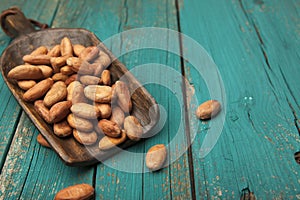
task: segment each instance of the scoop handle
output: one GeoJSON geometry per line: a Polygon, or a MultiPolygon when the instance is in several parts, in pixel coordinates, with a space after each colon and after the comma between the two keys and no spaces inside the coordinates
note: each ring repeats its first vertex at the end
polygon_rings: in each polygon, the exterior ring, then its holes
{"type": "Polygon", "coordinates": [[[44,29],[48,27],[48,25],[47,24],[43,24],[31,19],[27,19],[20,9],[16,7],[12,7],[8,9],[1,12],[0,19],[2,29],[9,37],[14,38],[18,37],[18,36],[30,33],[36,31],[35,26],[40,27],[38,28],[44,29]]]}

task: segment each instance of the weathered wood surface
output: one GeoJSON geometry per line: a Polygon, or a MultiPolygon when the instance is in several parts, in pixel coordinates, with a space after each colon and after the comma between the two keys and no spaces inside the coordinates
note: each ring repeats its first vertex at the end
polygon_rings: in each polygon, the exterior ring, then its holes
{"type": "MultiPolygon", "coordinates": [[[[279,17],[298,16],[299,5],[291,5],[287,3],[270,1],[233,1],[229,4],[224,1],[186,1],[180,10],[181,31],[191,37],[204,46],[213,58],[219,70],[225,86],[226,102],[226,121],[220,138],[213,150],[204,158],[199,157],[203,140],[211,127],[206,123],[200,124],[200,130],[209,127],[208,131],[198,132],[192,147],[196,188],[202,188],[195,191],[197,197],[218,198],[225,197],[231,199],[239,198],[243,189],[248,187],[260,199],[286,199],[299,197],[299,166],[294,159],[294,153],[299,150],[299,134],[294,122],[295,118],[299,112],[299,106],[296,101],[299,97],[299,83],[297,79],[299,58],[299,34],[293,29],[298,24],[293,19],[281,21],[279,17]]],[[[201,102],[210,98],[203,78],[199,78],[198,70],[186,61],[185,66],[187,77],[193,84],[201,102]]],[[[191,54],[183,39],[183,49],[187,49],[186,55],[191,54]]],[[[213,80],[217,80],[217,77],[209,77],[213,80]]],[[[190,116],[191,121],[194,116],[190,116]]]]}
{"type": "MultiPolygon", "coordinates": [[[[226,119],[220,138],[210,153],[203,158],[200,153],[201,147],[211,127],[221,116],[206,122],[199,123],[194,116],[195,101],[191,100],[191,94],[195,93],[199,103],[212,97],[204,80],[222,82],[214,77],[202,77],[196,67],[192,65],[188,57],[198,55],[184,36],[175,40],[170,32],[166,37],[168,41],[166,48],[170,51],[181,47],[183,59],[171,52],[154,49],[146,49],[130,52],[119,58],[128,67],[141,82],[154,80],[162,84],[148,84],[146,87],[165,111],[166,121],[160,133],[129,149],[133,153],[144,153],[153,145],[159,143],[169,144],[177,134],[180,122],[184,124],[176,143],[183,145],[174,149],[170,146],[172,153],[169,159],[176,158],[182,148],[192,140],[192,147],[170,165],[155,173],[131,173],[134,171],[145,172],[144,159],[130,159],[122,153],[101,164],[84,168],[72,168],[64,165],[52,150],[39,146],[35,139],[38,132],[26,115],[21,110],[1,78],[0,83],[1,106],[0,111],[0,157],[1,161],[0,190],[0,199],[50,199],[61,189],[73,184],[85,182],[95,186],[97,199],[239,199],[243,189],[248,187],[258,199],[300,199],[299,165],[294,161],[294,153],[300,150],[300,144],[298,128],[300,111],[299,106],[300,81],[299,83],[300,39],[299,21],[300,5],[296,0],[232,1],[170,1],[133,1],[129,0],[111,1],[32,1],[1,1],[0,9],[4,10],[13,5],[19,6],[26,16],[48,24],[52,27],[85,28],[95,33],[101,40],[105,40],[120,32],[142,27],[162,27],[182,32],[203,46],[216,64],[224,84],[226,99],[225,105],[226,119]],[[172,67],[179,76],[172,76],[149,62],[172,67]],[[147,74],[134,68],[143,64],[146,71],[152,66],[153,71],[147,74]],[[184,74],[191,85],[183,86],[180,74],[184,74]],[[121,171],[122,167],[130,171],[121,171]],[[163,84],[171,85],[168,89],[163,84]]],[[[126,51],[133,43],[140,47],[148,46],[147,35],[135,37],[131,35],[126,38],[121,37],[113,42],[107,41],[108,46],[116,55],[126,51]]],[[[1,52],[11,40],[0,31],[1,52]]],[[[165,42],[165,35],[155,41],[165,42]]]]}

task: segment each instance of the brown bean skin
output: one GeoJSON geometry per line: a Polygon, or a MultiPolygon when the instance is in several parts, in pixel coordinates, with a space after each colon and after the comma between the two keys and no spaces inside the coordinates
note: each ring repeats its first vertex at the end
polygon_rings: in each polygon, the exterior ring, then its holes
{"type": "Polygon", "coordinates": [[[47,47],[43,46],[41,46],[37,48],[32,52],[31,53],[30,55],[34,56],[37,55],[44,55],[48,53],[48,51],[47,47]]]}
{"type": "Polygon", "coordinates": [[[55,73],[56,73],[60,72],[60,68],[65,65],[66,65],[66,61],[68,57],[69,56],[65,56],[63,57],[52,57],[50,60],[51,65],[55,73]]]}
{"type": "Polygon", "coordinates": [[[43,80],[36,84],[31,88],[24,93],[23,95],[23,99],[24,101],[31,102],[36,100],[40,98],[50,89],[53,84],[53,80],[50,78],[46,78],[48,79],[43,80]]]}
{"type": "Polygon", "coordinates": [[[72,102],[68,101],[62,101],[57,103],[52,106],[49,112],[50,120],[52,123],[56,123],[61,121],[70,113],[70,109],[72,105],[72,102]]]}
{"type": "Polygon", "coordinates": [[[69,77],[68,76],[61,73],[55,73],[52,77],[53,80],[56,81],[61,81],[65,82],[69,77]]]}
{"type": "Polygon", "coordinates": [[[65,119],[64,121],[57,123],[56,122],[53,126],[53,128],[55,135],[57,135],[59,137],[66,137],[72,134],[72,129],[71,127],[65,119]]]}
{"type": "Polygon", "coordinates": [[[23,90],[27,90],[33,87],[36,83],[36,81],[32,80],[21,80],[17,82],[18,86],[23,90]]]}
{"type": "Polygon", "coordinates": [[[207,120],[212,118],[217,115],[220,111],[221,110],[221,106],[219,102],[216,100],[209,100],[205,102],[198,106],[197,111],[196,109],[196,114],[197,118],[198,118],[202,120],[207,120]]]}
{"type": "Polygon", "coordinates": [[[94,189],[91,185],[87,184],[76,184],[78,185],[73,185],[63,189],[58,192],[55,196],[54,200],[84,200],[93,199],[94,195],[94,189]]]}
{"type": "Polygon", "coordinates": [[[44,77],[42,70],[38,67],[33,65],[26,64],[24,65],[20,65],[15,67],[11,69],[7,75],[8,78],[18,80],[36,80],[43,79],[44,77]]]}
{"type": "Polygon", "coordinates": [[[100,82],[100,78],[96,77],[97,76],[86,75],[82,75],[81,77],[80,75],[80,79],[79,77],[81,83],[85,85],[96,85],[100,82]]]}
{"type": "Polygon", "coordinates": [[[43,100],[38,100],[34,102],[34,107],[37,112],[46,122],[50,124],[52,123],[50,118],[50,114],[49,116],[50,112],[49,109],[45,106],[43,100]]]}
{"type": "Polygon", "coordinates": [[[151,171],[155,171],[160,169],[163,165],[166,159],[167,155],[167,151],[165,145],[161,144],[157,144],[157,145],[152,146],[148,151],[146,155],[145,162],[146,160],[146,165],[151,171]]]}
{"type": "Polygon", "coordinates": [[[124,111],[119,107],[118,106],[115,106],[112,108],[112,112],[110,120],[115,122],[120,126],[118,127],[123,127],[123,125],[125,117],[124,111]]]}
{"type": "Polygon", "coordinates": [[[67,57],[73,56],[73,49],[71,41],[68,37],[64,37],[61,41],[60,48],[61,52],[61,56],[69,56],[67,57]]]}
{"type": "Polygon", "coordinates": [[[50,144],[49,144],[45,138],[40,134],[38,134],[37,138],[36,138],[38,143],[43,146],[49,148],[51,148],[50,144]]]}
{"type": "Polygon", "coordinates": [[[102,131],[104,134],[110,137],[119,137],[121,133],[121,130],[117,124],[117,123],[110,121],[106,119],[103,119],[98,122],[98,126],[102,131]]]}
{"type": "Polygon", "coordinates": [[[108,70],[103,70],[102,74],[101,75],[101,79],[103,84],[106,85],[110,86],[111,84],[111,78],[110,71],[108,70]]]}
{"type": "Polygon", "coordinates": [[[127,138],[125,130],[122,130],[121,135],[121,137],[115,138],[107,136],[104,136],[99,142],[99,149],[102,150],[107,150],[112,148],[124,142],[125,140],[126,142],[126,138],[127,138]]]}
{"type": "Polygon", "coordinates": [[[71,108],[72,113],[76,115],[77,116],[81,117],[85,119],[97,119],[101,114],[99,110],[94,106],[86,103],[75,103],[77,104],[73,104],[71,108]]]}
{"type": "Polygon", "coordinates": [[[132,116],[127,116],[124,121],[124,128],[126,131],[128,138],[134,141],[139,141],[141,139],[143,132],[143,128],[139,121],[136,117],[132,116]]]}
{"type": "Polygon", "coordinates": [[[60,68],[60,72],[64,75],[65,75],[69,76],[74,74],[75,73],[72,69],[71,67],[66,65],[67,66],[64,66],[60,68]]]}
{"type": "Polygon", "coordinates": [[[53,69],[51,67],[44,65],[38,65],[37,68],[38,66],[41,70],[44,77],[44,78],[48,78],[52,76],[53,72],[53,69]]]}
{"type": "Polygon", "coordinates": [[[80,131],[87,132],[91,132],[93,129],[94,128],[93,123],[91,120],[86,119],[76,116],[72,113],[68,115],[67,120],[69,124],[71,127],[80,131]]]}
{"type": "Polygon", "coordinates": [[[85,48],[84,46],[79,44],[75,44],[74,46],[73,44],[73,50],[75,56],[76,54],[77,58],[80,54],[85,48]]]}
{"type": "Polygon", "coordinates": [[[51,57],[59,57],[61,54],[60,49],[60,45],[56,45],[51,49],[50,50],[47,55],[51,57]]]}
{"type": "Polygon", "coordinates": [[[101,114],[101,116],[100,116],[102,119],[106,119],[110,117],[112,112],[112,110],[110,104],[107,104],[95,103],[95,105],[99,110],[101,114]]]}
{"type": "Polygon", "coordinates": [[[98,139],[97,134],[97,133],[93,131],[91,132],[84,132],[74,129],[73,130],[73,135],[76,140],[77,141],[82,144],[85,145],[90,145],[94,144],[97,140],[98,139]]]}
{"type": "Polygon", "coordinates": [[[79,56],[80,59],[84,60],[89,62],[92,61],[100,55],[98,55],[99,53],[99,49],[95,46],[90,46],[84,49],[81,52],[79,56]]]}
{"type": "Polygon", "coordinates": [[[84,93],[87,98],[96,102],[101,103],[110,103],[111,101],[112,94],[112,90],[110,86],[94,85],[89,85],[84,88],[84,93]]]}
{"type": "Polygon", "coordinates": [[[63,100],[67,97],[67,88],[64,82],[60,81],[56,82],[55,82],[51,88],[46,94],[44,98],[44,102],[45,106],[50,107],[56,103],[63,100]]]}
{"type": "Polygon", "coordinates": [[[65,83],[67,86],[74,81],[77,80],[78,76],[77,74],[74,74],[70,76],[69,75],[68,79],[65,80],[65,83]]]}
{"type": "Polygon", "coordinates": [[[26,55],[24,56],[23,57],[23,61],[26,63],[37,65],[50,65],[50,59],[51,57],[47,55],[26,55]]]}
{"type": "Polygon", "coordinates": [[[67,96],[67,100],[72,101],[73,104],[80,103],[87,103],[88,101],[84,94],[84,89],[83,85],[79,82],[78,81],[74,81],[68,85],[67,89],[68,93],[67,96]]]}
{"type": "Polygon", "coordinates": [[[125,83],[121,81],[116,81],[114,90],[117,96],[117,100],[118,104],[122,110],[126,113],[129,113],[131,111],[132,107],[131,95],[129,90],[126,84],[127,83],[125,83]]]}

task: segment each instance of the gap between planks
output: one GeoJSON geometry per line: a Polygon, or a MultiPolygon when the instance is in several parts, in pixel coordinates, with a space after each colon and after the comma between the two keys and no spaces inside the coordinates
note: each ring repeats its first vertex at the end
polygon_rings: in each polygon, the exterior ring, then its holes
{"type": "MultiPolygon", "coordinates": [[[[16,132],[17,126],[18,128],[19,123],[22,113],[22,111],[20,111],[19,112],[17,116],[16,120],[18,123],[15,123],[13,129],[12,128],[12,133],[8,140],[9,140],[7,146],[8,147],[4,150],[3,155],[3,159],[1,163],[0,164],[0,174],[2,174],[2,170],[6,160],[8,153],[12,143],[14,137],[16,132]]],[[[21,108],[19,109],[21,110],[21,108]]]]}
{"type": "MultiPolygon", "coordinates": [[[[242,0],[238,0],[240,6],[244,14],[248,20],[249,21],[250,21],[254,29],[260,44],[260,48],[264,58],[266,64],[270,70],[272,70],[271,66],[269,62],[268,56],[266,52],[263,48],[264,44],[264,42],[257,26],[252,18],[248,14],[243,4],[242,0]]],[[[300,137],[300,128],[298,123],[299,119],[294,108],[286,96],[286,100],[291,110],[292,114],[294,117],[294,123],[300,137]]],[[[290,88],[289,84],[288,84],[284,75],[281,69],[280,68],[280,72],[289,91],[293,99],[296,103],[298,106],[295,96],[290,88]]],[[[267,76],[269,81],[273,88],[273,85],[266,71],[267,76]]],[[[249,118],[250,120],[250,113],[248,113],[249,118]]]]}
{"type": "Polygon", "coordinates": [[[189,120],[189,113],[187,101],[186,87],[184,83],[185,83],[186,76],[184,66],[183,53],[183,49],[181,32],[180,15],[179,4],[178,0],[175,0],[176,14],[178,30],[179,34],[178,35],[180,54],[180,61],[182,77],[182,90],[184,105],[185,130],[187,141],[188,148],[187,150],[188,156],[190,180],[191,190],[192,199],[196,199],[195,185],[194,174],[193,158],[192,151],[191,138],[189,120]]]}

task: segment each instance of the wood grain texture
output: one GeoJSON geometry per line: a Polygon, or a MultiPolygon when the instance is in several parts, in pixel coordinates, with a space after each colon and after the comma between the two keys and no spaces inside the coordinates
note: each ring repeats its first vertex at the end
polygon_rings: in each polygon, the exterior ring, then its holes
{"type": "Polygon", "coordinates": [[[1,123],[0,130],[1,134],[0,135],[0,169],[3,166],[7,152],[8,152],[12,138],[14,134],[14,130],[15,130],[20,113],[21,113],[20,108],[16,101],[12,96],[10,92],[4,82],[1,76],[0,78],[0,88],[1,86],[0,93],[2,101],[1,111],[0,109],[1,116],[0,125],[1,123]]]}
{"type": "MultiPolygon", "coordinates": [[[[220,138],[215,147],[205,158],[201,159],[199,153],[204,138],[209,132],[211,122],[202,123],[197,127],[191,126],[191,135],[197,134],[192,147],[193,152],[196,192],[198,199],[207,198],[224,198],[228,199],[239,198],[243,189],[248,187],[259,199],[272,199],[277,198],[281,199],[294,198],[299,194],[299,179],[298,166],[293,157],[294,151],[299,145],[299,135],[294,123],[294,117],[284,94],[289,94],[285,86],[271,84],[283,78],[278,76],[271,77],[266,74],[266,70],[269,71],[264,55],[261,49],[261,43],[250,18],[246,17],[238,1],[227,2],[223,1],[184,1],[180,8],[180,20],[182,32],[193,38],[203,46],[216,62],[225,86],[227,102],[224,106],[227,108],[226,121],[220,138]],[[193,132],[193,128],[199,128],[197,132],[193,132]]],[[[203,78],[199,73],[188,61],[185,65],[187,77],[194,85],[199,101],[210,99],[209,92],[203,78]]],[[[259,28],[269,30],[273,33],[278,30],[269,25],[265,24],[259,28]]],[[[194,120],[193,109],[196,105],[191,105],[190,121],[194,120]]],[[[183,48],[187,52],[191,50],[183,41],[183,48]]],[[[248,1],[247,4],[252,5],[255,1],[248,1]]],[[[299,48],[293,47],[293,51],[297,52],[299,48]]],[[[270,1],[268,7],[274,6],[270,1]]],[[[267,50],[273,46],[266,46],[267,50]]],[[[259,13],[264,16],[264,11],[259,13]]],[[[272,64],[276,66],[276,61],[272,64]]],[[[293,71],[288,73],[292,75],[293,71]]],[[[215,80],[215,77],[209,78],[215,80]]]]}
{"type": "Polygon", "coordinates": [[[39,132],[32,124],[32,123],[24,112],[21,117],[10,149],[0,177],[1,184],[0,195],[0,199],[52,199],[58,191],[65,187],[79,183],[85,183],[92,184],[93,167],[85,168],[73,168],[66,166],[54,152],[53,150],[43,147],[36,142],[36,137],[39,132]]]}
{"type": "MultiPolygon", "coordinates": [[[[9,149],[11,141],[12,141],[14,130],[17,124],[17,119],[21,112],[20,113],[21,110],[16,101],[12,96],[11,92],[9,90],[4,82],[4,81],[1,75],[0,80],[0,92],[2,105],[0,109],[0,115],[2,116],[0,124],[1,124],[0,129],[0,130],[2,134],[0,134],[0,169],[1,169],[4,163],[6,155],[9,149]]],[[[9,37],[4,34],[1,30],[0,35],[0,50],[1,54],[2,52],[9,43],[10,41],[9,37]]],[[[1,6],[3,10],[11,6],[11,3],[16,5],[21,5],[23,4],[20,2],[16,4],[18,2],[16,1],[8,3],[9,2],[3,2],[1,6]]]]}
{"type": "Polygon", "coordinates": [[[264,55],[268,68],[266,68],[265,72],[268,77],[271,77],[273,87],[279,87],[283,88],[281,93],[282,97],[285,97],[295,117],[294,122],[299,130],[299,114],[300,108],[299,100],[300,86],[297,78],[300,74],[298,68],[298,64],[300,60],[299,46],[300,44],[299,16],[300,6],[296,1],[287,1],[283,2],[279,1],[264,1],[257,3],[250,4],[246,1],[241,1],[241,6],[247,18],[249,18],[254,27],[261,46],[261,50],[264,55]],[[272,29],[266,28],[266,27],[271,25],[272,29]]]}
{"type": "MultiPolygon", "coordinates": [[[[0,78],[1,96],[1,100],[2,104],[0,112],[2,117],[1,120],[1,126],[0,130],[2,134],[0,136],[0,168],[2,168],[5,158],[7,151],[8,153],[9,146],[13,137],[15,127],[17,126],[18,118],[20,116],[21,110],[15,99],[13,98],[11,93],[4,82],[2,77],[0,78]]],[[[39,2],[41,3],[31,5],[29,2],[25,3],[24,1],[11,1],[7,1],[1,2],[1,11],[13,6],[21,7],[28,18],[34,18],[42,21],[45,23],[51,23],[52,15],[56,5],[54,0],[52,3],[48,2],[39,2]],[[47,13],[41,14],[44,7],[48,8],[47,13]],[[30,12],[33,10],[39,10],[39,12],[30,12]],[[40,18],[37,17],[40,15],[40,18]]],[[[7,46],[10,42],[12,40],[1,31],[0,34],[0,52],[2,52],[7,46]]]]}
{"type": "MultiPolygon", "coordinates": [[[[10,147],[10,140],[1,140],[6,144],[6,148],[10,148],[0,175],[1,184],[0,195],[0,199],[52,199],[56,193],[63,188],[79,182],[84,182],[92,184],[93,176],[93,168],[71,168],[62,163],[58,156],[52,151],[42,147],[36,142],[36,138],[38,131],[35,129],[33,124],[25,114],[21,115],[20,122],[16,118],[16,114],[6,114],[9,113],[20,113],[20,108],[4,83],[1,76],[1,98],[3,103],[9,105],[5,107],[1,106],[3,119],[1,121],[1,125],[5,131],[0,132],[7,134],[6,138],[15,136],[10,147]],[[15,126],[18,122],[18,127],[16,131],[11,127],[15,126]]],[[[1,3],[1,11],[11,6],[16,5],[21,8],[27,17],[36,19],[46,23],[51,24],[58,5],[58,1],[37,1],[33,2],[15,1],[6,1],[1,3]],[[36,9],[36,13],[31,11],[36,9]]],[[[1,32],[0,35],[2,44],[1,51],[8,45],[10,39],[1,32]]]]}
{"type": "MultiPolygon", "coordinates": [[[[299,49],[299,3],[295,0],[282,1],[278,0],[228,1],[197,1],[178,1],[180,18],[181,31],[196,40],[206,49],[217,65],[225,85],[227,101],[226,106],[226,122],[220,138],[213,150],[204,158],[200,158],[200,149],[203,141],[211,128],[212,121],[202,122],[194,121],[194,102],[190,101],[193,93],[197,96],[199,102],[211,98],[204,79],[186,59],[184,65],[186,76],[193,87],[186,91],[187,96],[190,133],[193,140],[192,153],[193,162],[188,163],[187,153],[169,166],[155,173],[136,174],[119,171],[102,163],[95,168],[71,168],[64,165],[53,151],[40,147],[35,140],[37,132],[30,120],[23,114],[18,122],[21,110],[0,77],[1,113],[0,130],[0,151],[1,159],[5,164],[0,176],[0,199],[52,199],[57,191],[70,185],[83,182],[94,184],[96,191],[96,199],[190,199],[192,195],[190,180],[194,178],[197,199],[239,199],[242,189],[248,187],[258,199],[299,199],[299,166],[294,160],[293,154],[299,150],[299,137],[296,125],[299,124],[299,81],[298,77],[299,49]],[[193,166],[194,177],[190,177],[189,166],[193,166]],[[14,132],[15,136],[10,147],[14,132]]],[[[50,24],[54,27],[80,27],[88,29],[95,33],[100,39],[104,40],[119,32],[138,27],[149,26],[168,27],[177,31],[175,1],[103,1],[95,3],[94,1],[35,1],[1,1],[0,9],[3,10],[12,5],[19,5],[27,16],[50,24]]],[[[158,85],[146,85],[147,89],[167,111],[167,121],[160,133],[148,140],[128,149],[131,152],[146,152],[153,144],[172,141],[179,122],[183,120],[179,115],[178,103],[176,94],[165,88],[158,85]]],[[[168,65],[180,72],[180,60],[175,56],[162,51],[150,50],[142,50],[124,55],[120,59],[129,67],[155,62],[168,65]]],[[[135,170],[144,164],[141,160],[133,158],[129,161],[119,154],[109,160],[109,164],[119,163],[135,170]]],[[[122,45],[110,43],[108,47],[117,53],[125,49],[127,43],[135,38],[123,38],[122,45]]],[[[1,52],[8,44],[10,39],[0,32],[1,52]]],[[[192,50],[183,39],[183,56],[189,55],[192,50]]],[[[167,81],[177,87],[180,83],[178,78],[171,78],[167,81]]],[[[137,78],[148,79],[147,74],[136,73],[137,78]]],[[[146,41],[140,41],[138,45],[145,45],[146,41]]],[[[161,73],[159,79],[168,77],[161,73]]],[[[176,150],[171,157],[177,157],[176,150]]],[[[169,46],[179,44],[174,42],[169,46]]]]}

